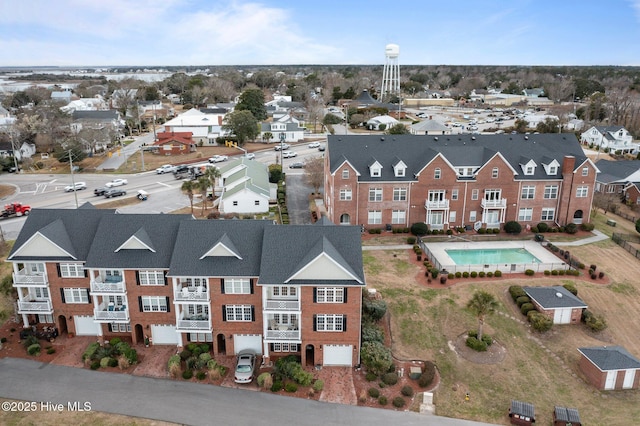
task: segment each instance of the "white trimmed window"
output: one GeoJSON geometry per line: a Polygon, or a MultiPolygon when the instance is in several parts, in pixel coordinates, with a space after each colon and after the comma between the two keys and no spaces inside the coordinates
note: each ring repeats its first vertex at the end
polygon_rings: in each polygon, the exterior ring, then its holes
{"type": "Polygon", "coordinates": [[[558,168],[558,166],[552,165],[553,166],[549,166],[549,175],[553,175],[557,174],[558,168]]]}
{"type": "Polygon", "coordinates": [[[298,352],[299,350],[299,345],[295,343],[272,343],[271,346],[270,351],[273,352],[298,352]]]}
{"type": "Polygon", "coordinates": [[[542,209],[541,220],[544,221],[553,221],[554,219],[555,213],[555,209],[553,208],[544,208],[542,209]]]}
{"type": "Polygon", "coordinates": [[[316,289],[316,299],[317,303],[344,303],[344,288],[320,287],[316,289]]]}
{"type": "Polygon", "coordinates": [[[370,176],[373,177],[380,177],[381,175],[381,167],[376,165],[370,167],[370,176]]]}
{"type": "Polygon", "coordinates": [[[204,317],[204,318],[208,318],[209,312],[209,306],[205,305],[197,304],[188,304],[190,305],[186,305],[185,310],[187,314],[189,317],[198,316],[198,315],[204,317]]]}
{"type": "Polygon", "coordinates": [[[274,314],[273,316],[273,320],[276,324],[281,325],[297,325],[298,321],[297,315],[295,314],[274,314]]]}
{"type": "Polygon", "coordinates": [[[112,323],[110,324],[111,332],[119,333],[122,333],[131,332],[131,327],[130,323],[112,323]]]}
{"type": "Polygon", "coordinates": [[[392,224],[402,224],[406,223],[406,211],[404,210],[392,210],[392,224]]]}
{"type": "Polygon", "coordinates": [[[381,211],[369,211],[368,214],[368,224],[381,224],[382,222],[382,218],[381,211]]]}
{"type": "Polygon", "coordinates": [[[451,196],[451,200],[458,200],[459,192],[459,190],[457,189],[452,189],[451,196]]]}
{"type": "Polygon", "coordinates": [[[495,166],[492,170],[492,178],[498,178],[499,176],[499,169],[496,167],[495,166]]]}
{"type": "Polygon", "coordinates": [[[436,168],[434,171],[434,179],[440,179],[441,177],[441,170],[440,168],[436,168]]]}
{"type": "Polygon", "coordinates": [[[226,315],[226,321],[248,322],[252,321],[252,305],[225,305],[226,315]]]}
{"type": "Polygon", "coordinates": [[[40,287],[35,287],[34,289],[37,301],[38,300],[45,299],[49,299],[49,292],[48,288],[40,287]]]}
{"type": "Polygon", "coordinates": [[[449,222],[451,223],[455,223],[457,214],[456,211],[450,211],[449,216],[449,222]]]}
{"type": "Polygon", "coordinates": [[[477,217],[477,212],[475,211],[470,211],[469,216],[469,221],[471,222],[475,222],[477,217]]]}
{"type": "Polygon", "coordinates": [[[546,185],[544,191],[544,199],[556,199],[558,194],[558,186],[556,185],[546,185]]]}
{"type": "Polygon", "coordinates": [[[272,294],[274,297],[283,298],[296,298],[297,296],[297,287],[279,286],[274,286],[272,289],[272,294]]]}
{"type": "Polygon", "coordinates": [[[61,277],[66,278],[80,278],[80,277],[84,278],[84,272],[83,265],[79,263],[62,263],[58,266],[60,266],[60,271],[61,277]]]}
{"type": "Polygon", "coordinates": [[[140,285],[159,286],[165,284],[164,271],[140,271],[138,275],[139,275],[139,281],[140,285]]]}
{"type": "Polygon", "coordinates": [[[349,179],[349,170],[347,169],[343,169],[342,172],[342,179],[349,179]]]}
{"type": "Polygon", "coordinates": [[[478,200],[479,195],[479,191],[478,189],[474,189],[472,190],[471,199],[474,200],[478,200]]]}
{"type": "Polygon", "coordinates": [[[350,189],[340,189],[340,200],[344,201],[348,201],[352,200],[352,190],[350,189]]]}
{"type": "Polygon", "coordinates": [[[235,278],[231,279],[226,277],[224,280],[224,290],[225,294],[251,294],[250,279],[245,279],[235,278]]]}
{"type": "Polygon", "coordinates": [[[577,188],[576,193],[576,197],[579,198],[583,198],[587,197],[588,193],[588,187],[586,186],[581,186],[577,188]]]}
{"type": "Polygon", "coordinates": [[[521,199],[534,199],[535,195],[535,186],[523,186],[522,189],[521,195],[521,199]]]}
{"type": "Polygon", "coordinates": [[[520,208],[519,211],[518,221],[531,221],[532,219],[532,215],[533,209],[531,208],[520,208]]]}
{"type": "Polygon", "coordinates": [[[339,314],[320,314],[316,316],[316,331],[322,331],[339,332],[343,331],[343,315],[339,314]]]}
{"type": "Polygon", "coordinates": [[[141,298],[142,302],[143,312],[167,312],[167,298],[162,296],[142,296],[141,298]]]}
{"type": "Polygon", "coordinates": [[[588,176],[589,172],[589,168],[587,167],[583,167],[582,170],[582,176],[588,176]]]}
{"type": "Polygon", "coordinates": [[[393,191],[393,201],[406,201],[407,199],[407,188],[394,188],[393,191]]]}
{"type": "Polygon", "coordinates": [[[41,323],[54,323],[53,316],[54,315],[48,314],[38,314],[38,322],[41,323]]]}
{"type": "Polygon", "coordinates": [[[183,286],[185,285],[190,288],[202,287],[206,287],[207,279],[205,278],[187,278],[182,282],[183,286]]]}
{"type": "Polygon", "coordinates": [[[369,191],[369,201],[382,201],[382,188],[370,188],[369,191]]]}
{"type": "Polygon", "coordinates": [[[63,290],[65,299],[65,303],[72,304],[85,304],[89,303],[89,297],[88,292],[86,288],[64,288],[63,290]]]}
{"type": "Polygon", "coordinates": [[[212,337],[212,333],[189,333],[189,341],[192,342],[211,342],[213,341],[212,337]]]}

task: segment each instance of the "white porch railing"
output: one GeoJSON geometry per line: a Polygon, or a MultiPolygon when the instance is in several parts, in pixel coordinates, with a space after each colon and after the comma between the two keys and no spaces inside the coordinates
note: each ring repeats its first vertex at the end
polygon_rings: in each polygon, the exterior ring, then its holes
{"type": "Polygon", "coordinates": [[[449,198],[444,200],[431,201],[427,200],[425,202],[425,206],[427,209],[434,210],[440,210],[449,209],[449,198]]]}
{"type": "Polygon", "coordinates": [[[101,293],[106,293],[110,294],[119,293],[126,293],[126,286],[124,281],[116,282],[101,282],[92,280],[90,284],[91,292],[96,294],[101,293]]]}
{"type": "Polygon", "coordinates": [[[25,286],[42,287],[47,285],[48,281],[46,275],[42,273],[34,274],[28,274],[26,269],[21,269],[18,273],[14,273],[13,276],[14,287],[17,286],[25,286]]]}
{"type": "Polygon", "coordinates": [[[177,331],[211,331],[212,329],[209,320],[183,319],[179,320],[176,327],[177,331]]]}
{"type": "Polygon", "coordinates": [[[265,339],[272,340],[300,340],[301,336],[300,330],[267,330],[266,332],[265,339]]]}
{"type": "Polygon", "coordinates": [[[94,313],[95,321],[109,322],[120,321],[129,321],[129,314],[128,310],[126,306],[110,306],[104,303],[95,308],[94,313]]]}
{"type": "Polygon", "coordinates": [[[52,313],[53,311],[51,301],[47,300],[41,300],[37,301],[18,301],[18,314],[41,313],[52,313]]]}
{"type": "Polygon", "coordinates": [[[494,200],[490,200],[482,199],[481,203],[481,207],[484,208],[506,208],[507,201],[504,197],[500,199],[494,200]]]}
{"type": "Polygon", "coordinates": [[[265,306],[265,310],[289,310],[300,311],[300,300],[289,300],[267,299],[265,306]]]}
{"type": "Polygon", "coordinates": [[[188,288],[184,288],[181,290],[177,290],[174,294],[174,302],[205,302],[209,301],[209,293],[207,289],[203,289],[203,290],[199,292],[194,289],[190,289],[187,291],[184,290],[188,288]]]}

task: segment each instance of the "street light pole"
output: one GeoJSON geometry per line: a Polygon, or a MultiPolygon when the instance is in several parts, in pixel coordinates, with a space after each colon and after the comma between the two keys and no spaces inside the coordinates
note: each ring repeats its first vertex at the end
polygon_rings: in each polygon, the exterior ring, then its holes
{"type": "Polygon", "coordinates": [[[76,209],[78,209],[78,205],[77,190],[75,186],[74,173],[73,165],[72,160],[72,149],[68,151],[70,166],[71,178],[75,201],[76,207],[76,209]]]}
{"type": "Polygon", "coordinates": [[[280,134],[280,162],[282,170],[283,171],[284,171],[283,160],[283,144],[286,137],[286,133],[282,132],[280,134]]]}

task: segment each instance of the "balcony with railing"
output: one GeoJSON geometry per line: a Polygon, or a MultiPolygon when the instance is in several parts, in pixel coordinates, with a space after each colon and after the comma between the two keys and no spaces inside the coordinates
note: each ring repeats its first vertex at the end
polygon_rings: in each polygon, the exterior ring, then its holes
{"type": "Polygon", "coordinates": [[[201,331],[211,332],[212,328],[210,320],[208,315],[204,314],[189,315],[185,315],[185,313],[181,313],[177,322],[176,330],[180,332],[184,332],[201,331]]]}
{"type": "Polygon", "coordinates": [[[21,269],[18,273],[13,273],[13,287],[44,287],[48,285],[48,280],[47,275],[41,272],[35,273],[29,271],[25,269],[21,269]]]}
{"type": "Polygon", "coordinates": [[[94,313],[95,321],[100,322],[129,322],[129,314],[128,309],[126,305],[116,305],[112,303],[103,302],[95,308],[94,313]]]}
{"type": "Polygon", "coordinates": [[[431,210],[445,210],[449,209],[449,199],[439,200],[433,200],[431,201],[427,199],[425,202],[425,208],[431,210]]]}
{"type": "Polygon", "coordinates": [[[122,276],[98,276],[91,280],[90,287],[91,294],[121,294],[126,293],[126,285],[122,276]]]}
{"type": "Polygon", "coordinates": [[[53,312],[52,304],[50,300],[32,300],[28,301],[18,301],[18,314],[52,314],[53,312]]]}
{"type": "Polygon", "coordinates": [[[183,287],[180,289],[175,291],[174,296],[174,302],[179,303],[209,302],[210,296],[209,292],[207,288],[202,286],[200,287],[183,287]]]}
{"type": "Polygon", "coordinates": [[[299,311],[301,308],[300,300],[296,299],[277,299],[272,297],[267,299],[264,306],[264,310],[290,311],[299,311]]]}
{"type": "Polygon", "coordinates": [[[301,340],[301,333],[298,320],[288,323],[279,323],[274,319],[268,319],[267,322],[268,327],[265,333],[265,340],[301,340]]]}
{"type": "Polygon", "coordinates": [[[484,209],[505,209],[507,204],[507,199],[503,198],[499,198],[501,199],[496,199],[492,200],[482,199],[481,203],[481,207],[484,209]]]}

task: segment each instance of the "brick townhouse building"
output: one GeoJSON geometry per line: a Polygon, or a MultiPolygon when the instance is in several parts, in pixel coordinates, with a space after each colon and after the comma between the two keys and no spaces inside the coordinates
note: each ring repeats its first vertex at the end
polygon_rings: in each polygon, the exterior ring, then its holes
{"type": "Polygon", "coordinates": [[[445,229],[462,226],[472,229],[501,227],[505,222],[514,220],[525,226],[533,226],[541,222],[554,225],[589,222],[597,168],[584,154],[574,134],[532,134],[468,135],[329,135],[325,159],[325,201],[329,218],[336,224],[361,225],[366,228],[407,227],[416,222],[426,222],[431,229],[445,229]]]}
{"type": "Polygon", "coordinates": [[[284,226],[257,220],[196,220],[189,215],[118,214],[115,210],[99,210],[87,203],[78,210],[33,209],[7,258],[13,265],[13,282],[18,294],[18,312],[25,326],[56,326],[60,333],[95,336],[101,341],[117,337],[140,344],[147,336],[153,344],[184,346],[188,341],[211,342],[214,354],[234,354],[249,348],[267,359],[296,353],[308,365],[354,365],[359,363],[362,289],[365,285],[359,227],[338,227],[326,220],[304,226],[284,226]]]}

